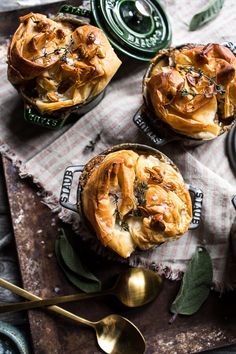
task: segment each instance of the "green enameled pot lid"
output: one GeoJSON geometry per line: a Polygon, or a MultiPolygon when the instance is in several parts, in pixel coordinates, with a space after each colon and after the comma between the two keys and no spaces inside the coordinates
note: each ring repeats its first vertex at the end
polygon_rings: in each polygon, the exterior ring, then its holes
{"type": "Polygon", "coordinates": [[[170,45],[171,39],[171,29],[169,21],[165,12],[160,4],[157,0],[91,0],[91,5],[94,22],[102,29],[107,36],[113,47],[130,57],[144,61],[148,61],[155,56],[158,50],[162,49],[170,45]]]}

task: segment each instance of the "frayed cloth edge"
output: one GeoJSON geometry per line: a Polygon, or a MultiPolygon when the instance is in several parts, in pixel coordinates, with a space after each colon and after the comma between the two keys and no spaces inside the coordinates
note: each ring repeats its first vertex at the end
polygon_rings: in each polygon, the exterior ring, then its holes
{"type": "MultiPolygon", "coordinates": [[[[52,212],[57,214],[60,220],[71,225],[74,232],[79,233],[80,226],[80,222],[77,214],[64,209],[59,205],[58,200],[52,193],[47,191],[37,178],[30,174],[25,165],[16,155],[11,149],[8,145],[4,143],[0,145],[0,152],[3,156],[7,158],[12,162],[13,166],[17,168],[19,173],[20,178],[24,179],[28,178],[39,188],[39,192],[42,199],[41,202],[47,206],[52,212]]],[[[181,270],[175,269],[171,269],[171,267],[160,263],[154,264],[147,261],[149,260],[140,259],[140,257],[133,255],[127,260],[113,254],[97,243],[90,245],[94,252],[106,259],[109,260],[117,261],[121,263],[125,263],[133,267],[142,267],[150,269],[156,272],[167,279],[174,281],[181,280],[184,272],[181,270]]],[[[236,284],[232,285],[227,282],[221,282],[215,281],[213,285],[213,289],[218,292],[222,293],[228,291],[232,291],[236,289],[236,284]]]]}

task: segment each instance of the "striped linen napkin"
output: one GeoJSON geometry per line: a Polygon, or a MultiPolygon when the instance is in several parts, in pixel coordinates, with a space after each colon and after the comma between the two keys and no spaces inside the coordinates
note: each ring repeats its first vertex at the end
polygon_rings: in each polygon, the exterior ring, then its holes
{"type": "Polygon", "coordinates": [[[2,1],[0,4],[0,13],[3,12],[16,10],[29,7],[42,5],[54,3],[62,1],[63,0],[11,0],[9,1],[2,1]]]}
{"type": "MultiPolygon", "coordinates": [[[[21,177],[31,176],[34,182],[38,184],[44,192],[44,202],[65,221],[73,223],[75,229],[84,239],[91,240],[91,235],[86,234],[78,214],[61,208],[58,203],[59,196],[64,170],[67,166],[84,164],[93,156],[113,145],[125,142],[152,143],[138,129],[132,121],[132,117],[142,103],[141,88],[142,77],[148,64],[125,59],[121,68],[106,90],[106,95],[99,105],[72,125],[67,125],[60,130],[54,131],[42,129],[30,125],[23,120],[22,103],[13,87],[8,83],[6,75],[6,58],[7,44],[2,44],[0,48],[0,75],[1,79],[0,96],[1,119],[0,132],[0,151],[10,158],[19,168],[21,177]],[[97,143],[94,151],[90,151],[85,148],[89,141],[95,139],[99,132],[102,138],[97,143]]],[[[201,226],[196,230],[189,231],[177,241],[164,244],[157,248],[146,252],[137,251],[128,261],[131,265],[141,265],[155,269],[172,279],[180,278],[197,245],[204,245],[210,253],[213,261],[214,271],[214,282],[217,289],[230,288],[236,288],[236,266],[231,258],[230,245],[230,232],[235,216],[235,212],[231,200],[236,193],[235,175],[231,169],[225,151],[226,136],[224,135],[213,141],[194,148],[185,148],[176,143],[171,143],[159,149],[168,155],[179,168],[186,182],[200,188],[204,191],[204,200],[201,226]]],[[[195,2],[168,0],[165,3],[170,16],[173,30],[173,45],[189,42],[201,43],[231,41],[236,43],[236,33],[232,33],[232,24],[236,19],[236,3],[232,0],[226,1],[224,7],[219,16],[205,27],[194,32],[189,32],[187,23],[203,1],[195,2]]],[[[111,257],[111,253],[98,246],[93,237],[93,247],[106,257],[111,257]]]]}

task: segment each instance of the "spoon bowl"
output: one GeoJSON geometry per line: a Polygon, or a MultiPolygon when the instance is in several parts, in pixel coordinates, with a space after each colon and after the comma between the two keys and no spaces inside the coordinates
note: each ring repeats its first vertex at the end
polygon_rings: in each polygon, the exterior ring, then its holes
{"type": "Polygon", "coordinates": [[[86,294],[84,293],[62,296],[58,296],[48,299],[44,299],[26,302],[19,302],[8,304],[0,305],[0,313],[21,311],[39,307],[55,305],[57,304],[82,300],[106,295],[112,295],[119,299],[123,304],[129,307],[140,307],[154,300],[159,294],[162,288],[162,279],[156,272],[142,268],[130,268],[119,275],[115,284],[112,288],[101,292],[91,293],[86,294]]]}
{"type": "Polygon", "coordinates": [[[130,268],[119,276],[115,285],[113,289],[112,294],[116,296],[122,303],[129,307],[139,307],[144,305],[154,300],[159,294],[162,288],[162,278],[158,274],[153,271],[147,269],[141,268],[130,268]]]}
{"type": "MultiPolygon", "coordinates": [[[[114,314],[107,316],[99,321],[93,322],[72,313],[56,305],[48,307],[49,310],[85,325],[91,327],[95,330],[98,344],[103,351],[108,354],[143,354],[145,350],[145,341],[143,336],[137,327],[129,320],[121,316],[114,314]]],[[[31,300],[41,300],[41,298],[1,278],[0,279],[0,286],[5,288],[24,298],[31,300]]]]}
{"type": "Polygon", "coordinates": [[[124,317],[114,314],[112,314],[95,323],[95,327],[97,338],[98,343],[101,348],[107,353],[114,354],[122,353],[133,354],[144,353],[145,349],[145,342],[144,338],[141,333],[135,325],[124,317]]]}

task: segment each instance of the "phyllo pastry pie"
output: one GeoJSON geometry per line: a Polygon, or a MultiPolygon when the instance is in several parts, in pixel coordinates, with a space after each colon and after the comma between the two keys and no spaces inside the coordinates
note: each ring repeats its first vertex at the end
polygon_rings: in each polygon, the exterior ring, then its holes
{"type": "Polygon", "coordinates": [[[236,77],[235,73],[236,65],[236,59],[231,50],[222,45],[216,44],[209,44],[205,46],[201,45],[188,45],[178,48],[171,48],[160,51],[153,60],[152,67],[148,77],[144,81],[144,94],[148,106],[152,108],[156,119],[159,119],[166,123],[172,129],[179,133],[195,139],[211,139],[216,137],[230,128],[235,120],[236,104],[236,77]]]}
{"type": "Polygon", "coordinates": [[[19,89],[25,100],[32,104],[42,113],[51,113],[58,110],[78,105],[93,97],[97,96],[104,89],[118,69],[121,63],[112,48],[102,30],[89,24],[85,24],[80,21],[66,17],[60,16],[53,19],[48,18],[44,15],[36,13],[30,13],[20,18],[21,23],[13,36],[9,49],[8,60],[8,77],[11,83],[19,89]]]}
{"type": "Polygon", "coordinates": [[[129,257],[136,247],[142,250],[146,250],[167,241],[176,240],[187,231],[192,219],[192,207],[191,198],[187,187],[179,171],[165,155],[143,152],[136,152],[132,150],[120,150],[97,157],[98,159],[82,178],[82,184],[81,205],[83,213],[103,245],[109,247],[124,258],[129,257]]]}

